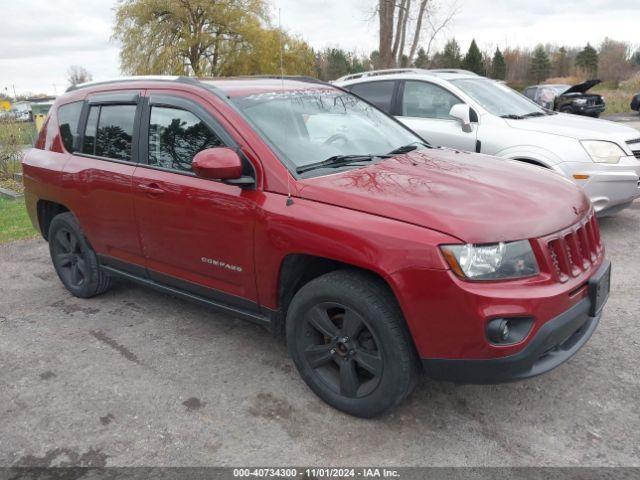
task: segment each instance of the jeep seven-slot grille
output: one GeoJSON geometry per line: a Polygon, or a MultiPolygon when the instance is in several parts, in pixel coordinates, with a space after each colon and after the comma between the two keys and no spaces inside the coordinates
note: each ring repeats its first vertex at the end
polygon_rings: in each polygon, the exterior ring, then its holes
{"type": "Polygon", "coordinates": [[[576,277],[587,270],[595,263],[602,253],[603,249],[601,242],[598,225],[593,211],[587,218],[570,228],[553,235],[545,239],[553,268],[559,280],[564,283],[572,277],[576,277]]]}

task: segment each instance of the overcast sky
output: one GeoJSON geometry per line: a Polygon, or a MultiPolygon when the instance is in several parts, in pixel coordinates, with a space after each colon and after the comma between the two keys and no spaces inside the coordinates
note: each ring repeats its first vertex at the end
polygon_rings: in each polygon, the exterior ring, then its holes
{"type": "MultiPolygon", "coordinates": [[[[3,19],[0,31],[0,90],[12,94],[14,84],[16,92],[61,93],[67,88],[65,73],[70,64],[82,65],[90,71],[96,80],[119,76],[118,44],[110,40],[114,15],[112,9],[116,2],[111,0],[0,0],[0,13],[3,19]]],[[[640,41],[639,33],[640,4],[639,0],[458,0],[459,12],[450,28],[440,36],[440,46],[448,37],[456,36],[464,52],[474,36],[482,49],[493,49],[497,46],[533,46],[538,43],[556,43],[582,47],[588,41],[596,45],[606,36],[636,44],[640,41]]],[[[280,8],[282,25],[288,30],[301,36],[315,48],[338,46],[361,53],[377,48],[377,20],[372,16],[376,0],[270,0],[275,25],[280,8]]],[[[449,1],[439,0],[445,10],[449,1]]]]}

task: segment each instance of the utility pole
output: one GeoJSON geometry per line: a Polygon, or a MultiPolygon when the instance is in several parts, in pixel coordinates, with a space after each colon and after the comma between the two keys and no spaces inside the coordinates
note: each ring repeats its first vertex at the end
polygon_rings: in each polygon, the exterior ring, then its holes
{"type": "Polygon", "coordinates": [[[15,84],[12,84],[12,87],[14,95],[14,102],[17,101],[17,96],[15,88],[15,84]]]}

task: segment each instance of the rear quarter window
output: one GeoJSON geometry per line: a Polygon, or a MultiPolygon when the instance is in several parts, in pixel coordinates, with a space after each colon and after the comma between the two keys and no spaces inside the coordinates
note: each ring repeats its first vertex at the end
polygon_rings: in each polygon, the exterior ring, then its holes
{"type": "Polygon", "coordinates": [[[83,103],[82,101],[78,101],[60,106],[57,111],[58,115],[58,122],[61,139],[65,149],[69,152],[73,152],[73,143],[74,137],[78,132],[78,126],[83,103]]]}
{"type": "Polygon", "coordinates": [[[356,84],[349,87],[350,91],[368,101],[387,113],[390,113],[394,91],[395,81],[374,81],[376,82],[371,82],[356,84]]]}

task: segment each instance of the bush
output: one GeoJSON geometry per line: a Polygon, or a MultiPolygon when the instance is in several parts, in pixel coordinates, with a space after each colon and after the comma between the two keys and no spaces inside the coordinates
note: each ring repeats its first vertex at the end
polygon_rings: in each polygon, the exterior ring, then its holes
{"type": "Polygon", "coordinates": [[[22,147],[26,144],[32,144],[35,134],[33,124],[29,123],[18,123],[12,120],[4,119],[0,119],[0,176],[6,177],[20,170],[20,161],[22,154],[22,147]]]}

